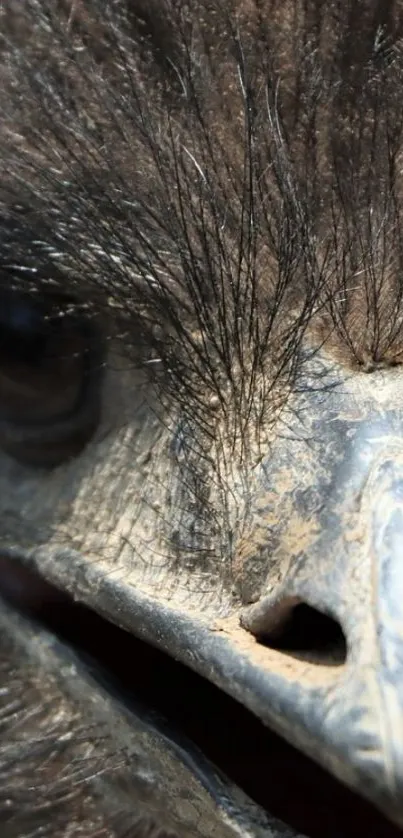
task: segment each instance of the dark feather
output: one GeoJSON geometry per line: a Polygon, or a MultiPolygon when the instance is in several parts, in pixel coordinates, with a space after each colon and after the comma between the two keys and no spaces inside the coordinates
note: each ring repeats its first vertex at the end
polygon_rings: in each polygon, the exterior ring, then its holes
{"type": "Polygon", "coordinates": [[[190,418],[208,429],[211,401],[217,398],[224,414],[244,428],[250,415],[270,415],[278,382],[286,393],[299,372],[301,347],[309,331],[311,348],[330,337],[345,360],[365,365],[400,361],[402,346],[401,312],[402,272],[400,165],[402,126],[402,9],[400,3],[261,2],[255,4],[198,2],[191,12],[184,3],[58,2],[28,0],[22,13],[18,3],[2,8],[2,81],[0,155],[3,169],[0,202],[4,231],[0,245],[3,281],[8,282],[10,267],[33,287],[52,278],[90,305],[107,308],[111,333],[121,335],[137,363],[144,362],[165,393],[171,394],[190,418]]]}

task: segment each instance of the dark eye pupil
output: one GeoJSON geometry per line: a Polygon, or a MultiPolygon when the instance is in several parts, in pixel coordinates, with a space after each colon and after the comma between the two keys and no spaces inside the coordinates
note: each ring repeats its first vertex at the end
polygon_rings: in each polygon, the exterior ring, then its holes
{"type": "Polygon", "coordinates": [[[104,363],[103,341],[97,325],[97,315],[93,311],[91,317],[84,313],[78,302],[57,294],[38,294],[18,288],[3,289],[0,285],[0,448],[25,464],[50,468],[78,454],[90,439],[99,421],[102,371],[104,363]]]}
{"type": "Polygon", "coordinates": [[[5,299],[0,311],[0,355],[3,361],[16,361],[34,366],[40,364],[46,354],[47,346],[52,335],[52,329],[44,317],[44,312],[40,311],[39,307],[23,299],[13,298],[5,299]]]}
{"type": "Polygon", "coordinates": [[[88,347],[88,335],[79,317],[73,313],[67,302],[56,299],[24,294],[17,291],[0,292],[0,416],[14,422],[26,424],[51,422],[56,418],[65,416],[73,411],[80,399],[84,385],[88,347]]]}

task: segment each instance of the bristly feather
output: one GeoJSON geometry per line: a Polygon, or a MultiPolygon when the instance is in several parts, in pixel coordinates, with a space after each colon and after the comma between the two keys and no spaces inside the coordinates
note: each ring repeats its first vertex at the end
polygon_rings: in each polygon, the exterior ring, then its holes
{"type": "Polygon", "coordinates": [[[38,638],[35,624],[26,624],[25,630],[34,650],[33,660],[28,656],[19,636],[18,642],[12,643],[4,630],[4,614],[2,605],[2,632],[0,644],[0,728],[2,744],[0,766],[0,831],[3,838],[117,838],[175,838],[174,832],[159,828],[133,799],[130,775],[130,760],[126,766],[119,748],[108,750],[107,737],[99,722],[87,714],[64,693],[57,681],[40,663],[40,655],[36,658],[38,638]],[[93,780],[99,777],[104,787],[95,789],[93,780]],[[104,802],[100,806],[100,794],[104,802]]]}
{"type": "Polygon", "coordinates": [[[278,382],[286,393],[298,375],[301,345],[309,330],[311,347],[328,340],[342,357],[368,367],[381,362],[400,362],[403,349],[401,179],[403,64],[403,3],[367,0],[348,3],[286,0],[261,0],[250,3],[200,0],[190,8],[183,0],[129,3],[119,0],[27,0],[22,7],[14,1],[1,7],[1,86],[0,157],[2,166],[0,263],[3,282],[38,283],[56,279],[73,294],[113,313],[115,328],[138,358],[142,358],[193,421],[209,430],[208,403],[217,398],[225,415],[234,415],[245,426],[252,412],[269,415],[278,382]]]}

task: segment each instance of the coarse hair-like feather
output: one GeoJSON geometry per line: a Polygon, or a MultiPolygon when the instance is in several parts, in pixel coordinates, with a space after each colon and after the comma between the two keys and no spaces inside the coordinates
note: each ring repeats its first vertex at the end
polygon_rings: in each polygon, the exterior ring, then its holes
{"type": "Polygon", "coordinates": [[[402,266],[400,161],[402,142],[402,6],[396,2],[253,2],[181,2],[143,3],[30,0],[1,7],[2,85],[0,135],[0,157],[2,168],[0,266],[2,281],[30,283],[33,290],[50,279],[89,304],[107,309],[113,329],[191,420],[210,433],[213,402],[241,428],[270,416],[279,392],[287,395],[297,377],[308,332],[311,348],[329,340],[343,358],[368,368],[379,363],[400,362],[402,347],[402,266]]]}
{"type": "MultiPolygon", "coordinates": [[[[38,624],[14,617],[1,603],[0,671],[0,729],[2,741],[0,763],[0,831],[3,838],[119,838],[177,838],[172,831],[161,827],[161,812],[151,819],[148,809],[136,800],[130,757],[111,736],[111,728],[116,739],[120,707],[109,708],[109,715],[115,719],[110,728],[96,715],[102,705],[102,695],[97,694],[97,701],[85,694],[84,705],[71,696],[65,686],[72,668],[71,653],[59,643],[47,646],[38,624]],[[45,667],[42,659],[47,655],[45,667]]],[[[73,669],[76,682],[82,666],[76,658],[73,669]]],[[[89,682],[87,692],[95,686],[89,682]]]]}

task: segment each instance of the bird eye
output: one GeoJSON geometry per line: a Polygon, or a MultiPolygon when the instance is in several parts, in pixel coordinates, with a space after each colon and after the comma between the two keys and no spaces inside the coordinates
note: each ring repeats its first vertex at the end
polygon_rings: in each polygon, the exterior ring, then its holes
{"type": "Polygon", "coordinates": [[[24,293],[18,290],[0,291],[0,445],[11,455],[27,464],[52,466],[78,453],[90,437],[98,421],[100,380],[102,365],[99,336],[93,323],[72,301],[61,298],[24,293]]]}

